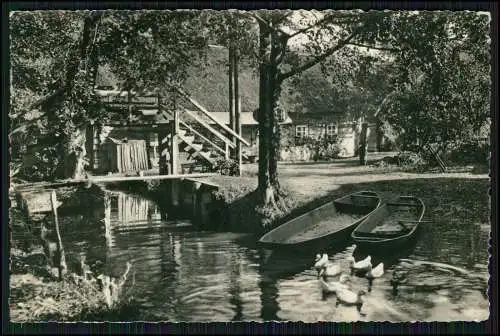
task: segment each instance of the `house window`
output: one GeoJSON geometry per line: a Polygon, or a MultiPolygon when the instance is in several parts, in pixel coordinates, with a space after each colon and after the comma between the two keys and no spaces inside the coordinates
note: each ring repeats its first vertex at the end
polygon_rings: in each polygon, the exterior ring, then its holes
{"type": "Polygon", "coordinates": [[[302,138],[307,136],[307,133],[308,129],[306,125],[297,125],[295,131],[295,136],[299,138],[302,138]]]}
{"type": "Polygon", "coordinates": [[[327,125],[326,126],[326,137],[329,139],[334,138],[336,136],[337,132],[337,128],[335,124],[329,124],[327,125]]]}

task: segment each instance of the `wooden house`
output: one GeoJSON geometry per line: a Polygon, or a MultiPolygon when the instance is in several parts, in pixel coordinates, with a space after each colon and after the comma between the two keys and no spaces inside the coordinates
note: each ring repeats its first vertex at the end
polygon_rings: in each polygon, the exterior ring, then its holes
{"type": "MultiPolygon", "coordinates": [[[[162,152],[158,135],[161,129],[168,133],[168,128],[173,119],[171,114],[161,110],[161,104],[156,95],[135,95],[119,91],[119,81],[105,66],[98,73],[96,90],[111,113],[129,113],[129,122],[110,122],[104,130],[95,129],[89,132],[93,141],[88,144],[87,153],[90,149],[91,165],[94,170],[101,172],[126,172],[146,167],[151,168],[158,166],[162,152]],[[123,150],[138,155],[133,162],[119,164],[117,158],[123,150]],[[137,162],[141,162],[146,157],[146,164],[137,162]],[[131,142],[136,150],[131,150],[131,142]],[[105,141],[110,136],[113,140],[105,141]],[[124,144],[125,138],[129,144],[124,144]]],[[[192,103],[184,100],[180,106],[184,131],[182,138],[187,141],[180,148],[178,157],[181,162],[191,162],[196,156],[206,163],[213,164],[214,158],[224,156],[224,143],[207,130],[207,126],[216,128],[216,124],[229,126],[229,87],[226,60],[227,51],[215,49],[209,52],[206,64],[188,69],[188,76],[182,88],[205,109],[212,117],[201,116],[202,123],[191,117],[198,110],[192,103]],[[210,142],[201,141],[200,137],[210,142]]],[[[281,148],[288,148],[300,146],[303,138],[322,139],[329,143],[335,143],[342,147],[341,154],[348,157],[356,155],[360,127],[359,122],[343,118],[343,112],[339,107],[337,111],[326,111],[303,113],[289,113],[285,111],[286,117],[281,124],[282,131],[281,148]]],[[[241,136],[248,144],[241,147],[243,155],[258,155],[258,122],[254,119],[253,112],[258,109],[259,80],[254,71],[242,65],[239,73],[240,111],[241,136]]],[[[375,133],[370,129],[368,133],[368,150],[376,149],[375,133]]],[[[126,153],[119,158],[133,160],[126,153]]],[[[288,106],[286,102],[281,106],[288,106]]]]}
{"type": "MultiPolygon", "coordinates": [[[[357,153],[361,128],[361,121],[354,121],[344,117],[341,113],[327,112],[316,112],[314,113],[289,113],[292,123],[288,125],[283,125],[281,144],[282,148],[291,148],[303,145],[314,141],[338,146],[340,149],[339,157],[354,157],[357,153]]],[[[367,146],[369,151],[377,151],[375,125],[370,124],[368,128],[367,137],[367,146]]]]}

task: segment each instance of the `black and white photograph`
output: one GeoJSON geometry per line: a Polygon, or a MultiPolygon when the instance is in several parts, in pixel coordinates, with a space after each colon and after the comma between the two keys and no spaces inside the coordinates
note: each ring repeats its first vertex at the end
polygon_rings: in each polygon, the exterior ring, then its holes
{"type": "Polygon", "coordinates": [[[8,17],[8,172],[8,275],[8,316],[11,323],[44,322],[307,322],[422,322],[487,321],[490,317],[490,270],[491,198],[492,70],[491,13],[471,10],[193,10],[99,9],[89,10],[10,10],[8,17]]]}

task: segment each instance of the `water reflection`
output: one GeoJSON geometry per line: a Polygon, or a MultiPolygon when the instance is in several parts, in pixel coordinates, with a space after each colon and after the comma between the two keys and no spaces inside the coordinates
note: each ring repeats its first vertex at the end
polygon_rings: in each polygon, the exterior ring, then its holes
{"type": "MultiPolygon", "coordinates": [[[[286,273],[287,269],[279,266],[284,266],[275,263],[283,258],[272,259],[273,256],[265,256],[266,252],[261,250],[259,253],[260,260],[268,259],[264,262],[259,263],[259,267],[260,279],[259,284],[261,303],[261,307],[260,316],[263,321],[275,321],[279,320],[278,314],[279,310],[279,305],[278,300],[279,292],[278,288],[279,282],[279,273],[271,271],[276,270],[282,270],[286,273]]],[[[290,261],[290,258],[286,259],[290,261]]]]}
{"type": "MultiPolygon", "coordinates": [[[[367,296],[362,310],[367,316],[360,316],[355,307],[335,306],[336,296],[323,297],[314,268],[314,253],[300,253],[296,251],[268,251],[255,247],[255,237],[243,234],[194,231],[186,221],[167,221],[167,215],[153,203],[143,198],[118,192],[111,192],[106,195],[102,209],[63,218],[65,248],[69,254],[84,254],[94,263],[99,262],[103,271],[115,276],[122,275],[127,261],[132,261],[135,281],[130,293],[138,300],[137,311],[140,319],[151,321],[182,321],[191,322],[280,320],[313,322],[320,321],[346,321],[362,319],[367,321],[458,320],[479,320],[488,318],[488,301],[485,295],[488,277],[487,260],[488,233],[478,225],[443,221],[424,228],[418,241],[404,251],[373,257],[372,264],[384,262],[386,269],[384,276],[374,281],[372,290],[367,296]],[[392,291],[391,279],[395,270],[407,271],[408,281],[400,286],[396,295],[392,291]]],[[[364,258],[365,254],[349,242],[342,246],[335,246],[328,251],[331,261],[340,265],[345,272],[349,272],[348,256],[354,255],[357,260],[364,258]]],[[[368,289],[367,278],[354,276],[351,282],[352,290],[368,289]]]]}
{"type": "MultiPolygon", "coordinates": [[[[229,293],[231,297],[230,302],[233,307],[234,313],[234,317],[230,320],[235,321],[242,321],[242,316],[243,308],[241,298],[241,290],[240,281],[242,269],[241,268],[241,260],[238,254],[232,255],[230,260],[232,269],[230,274],[230,278],[229,293]]],[[[198,248],[203,247],[203,243],[199,241],[198,248]]]]}

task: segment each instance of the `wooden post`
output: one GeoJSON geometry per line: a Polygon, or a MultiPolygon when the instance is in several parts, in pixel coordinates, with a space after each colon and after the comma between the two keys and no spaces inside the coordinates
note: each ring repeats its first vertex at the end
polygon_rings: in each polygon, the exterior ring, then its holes
{"type": "Polygon", "coordinates": [[[383,124],[380,118],[377,115],[376,124],[376,142],[377,152],[381,152],[382,151],[383,139],[383,135],[382,128],[383,124]]]}
{"type": "MultiPolygon", "coordinates": [[[[235,52],[234,45],[231,41],[228,49],[229,63],[229,126],[232,130],[236,131],[235,126],[235,121],[236,99],[237,99],[236,90],[237,83],[235,81],[236,76],[235,71],[235,52]]],[[[236,137],[230,137],[230,140],[234,143],[236,137]]],[[[231,154],[228,158],[232,156],[231,154]]]]}
{"type": "MultiPolygon", "coordinates": [[[[236,157],[237,169],[236,176],[241,176],[242,154],[241,141],[238,139],[236,139],[236,157]]],[[[235,124],[237,133],[241,136],[240,111],[241,113],[241,101],[239,97],[238,98],[237,103],[236,107],[237,105],[235,116],[235,124]]]]}
{"type": "Polygon", "coordinates": [[[171,167],[171,174],[178,174],[178,142],[179,124],[179,120],[178,115],[179,111],[175,108],[173,112],[173,116],[174,116],[173,120],[171,138],[171,148],[170,146],[171,153],[170,157],[171,167]]]}
{"type": "Polygon", "coordinates": [[[225,145],[225,158],[227,161],[230,157],[230,149],[228,144],[226,142],[225,145]]]}
{"type": "Polygon", "coordinates": [[[179,205],[179,201],[181,189],[179,184],[181,180],[177,179],[172,179],[169,184],[170,186],[171,205],[175,207],[178,207],[179,205]]]}
{"type": "Polygon", "coordinates": [[[363,121],[360,137],[359,149],[359,153],[360,165],[365,165],[366,163],[367,139],[367,135],[368,123],[364,122],[363,121]]]}
{"type": "MultiPolygon", "coordinates": [[[[239,93],[239,80],[238,57],[238,52],[235,48],[233,57],[234,59],[234,87],[235,109],[235,116],[234,129],[240,137],[241,135],[240,115],[241,111],[241,101],[239,93]]],[[[241,177],[241,163],[242,159],[241,150],[241,144],[240,140],[235,137],[234,140],[236,141],[235,158],[237,165],[237,170],[236,175],[241,177]]]]}
{"type": "Polygon", "coordinates": [[[147,165],[147,169],[151,169],[152,167],[151,153],[150,152],[153,147],[152,148],[150,138],[150,134],[148,131],[146,134],[146,155],[147,165]]]}
{"type": "Polygon", "coordinates": [[[63,272],[66,273],[67,269],[64,250],[63,248],[62,241],[60,233],[59,226],[57,210],[58,203],[57,201],[56,192],[53,190],[51,194],[51,200],[52,210],[54,215],[55,227],[58,239],[57,248],[58,261],[57,265],[58,269],[59,280],[62,280],[63,272]]]}
{"type": "Polygon", "coordinates": [[[128,117],[128,118],[129,123],[132,119],[132,112],[131,97],[130,88],[128,88],[127,93],[128,117]]]}

